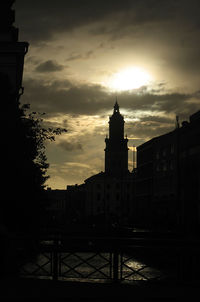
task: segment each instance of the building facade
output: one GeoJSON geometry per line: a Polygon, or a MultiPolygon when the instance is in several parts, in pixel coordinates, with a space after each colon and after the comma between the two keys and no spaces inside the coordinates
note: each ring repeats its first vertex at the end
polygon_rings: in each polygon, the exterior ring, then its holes
{"type": "MultiPolygon", "coordinates": [[[[24,62],[24,57],[28,50],[28,42],[18,42],[18,29],[13,26],[15,19],[15,11],[11,8],[15,0],[3,0],[0,4],[0,80],[4,89],[7,88],[6,95],[8,92],[8,88],[10,94],[15,97],[17,105],[20,96],[23,92],[22,83],[23,70],[24,62]]],[[[2,94],[2,88],[1,92],[2,94]]]]}
{"type": "Polygon", "coordinates": [[[199,228],[200,222],[200,194],[199,192],[200,184],[200,112],[198,112],[190,116],[189,122],[184,121],[181,127],[177,127],[175,130],[163,135],[156,137],[141,145],[137,149],[137,174],[135,188],[136,188],[135,205],[135,209],[136,217],[135,222],[139,225],[146,228],[150,228],[170,230],[190,230],[199,228]]]}

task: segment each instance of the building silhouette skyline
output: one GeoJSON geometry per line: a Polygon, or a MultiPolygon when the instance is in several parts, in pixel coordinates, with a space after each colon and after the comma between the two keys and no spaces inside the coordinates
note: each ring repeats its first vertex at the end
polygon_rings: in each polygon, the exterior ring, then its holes
{"type": "Polygon", "coordinates": [[[137,147],[137,161],[137,167],[130,172],[128,170],[128,149],[127,145],[128,139],[124,137],[124,118],[120,113],[119,106],[117,101],[114,106],[113,113],[109,119],[109,136],[105,140],[105,171],[91,176],[85,180],[83,184],[72,186],[67,186],[66,195],[66,212],[69,211],[68,218],[70,222],[70,214],[75,218],[78,212],[78,220],[87,221],[125,225],[130,225],[134,227],[151,230],[182,231],[198,230],[200,226],[200,217],[199,213],[200,205],[200,191],[199,193],[200,181],[199,169],[200,161],[200,113],[199,111],[190,116],[190,122],[183,121],[181,126],[167,133],[151,139],[137,147]]]}

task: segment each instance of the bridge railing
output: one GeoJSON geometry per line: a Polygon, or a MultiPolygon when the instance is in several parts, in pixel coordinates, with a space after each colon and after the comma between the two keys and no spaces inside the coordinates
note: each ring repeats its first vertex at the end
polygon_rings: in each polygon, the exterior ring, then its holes
{"type": "Polygon", "coordinates": [[[200,280],[200,249],[198,240],[179,239],[145,238],[139,237],[135,238],[89,237],[69,237],[62,236],[62,238],[54,238],[46,240],[41,240],[40,248],[37,259],[33,262],[28,263],[20,268],[20,273],[22,277],[47,278],[55,280],[69,280],[82,281],[80,280],[118,282],[127,281],[131,282],[136,281],[154,281],[158,282],[164,280],[191,282],[200,280]]]}

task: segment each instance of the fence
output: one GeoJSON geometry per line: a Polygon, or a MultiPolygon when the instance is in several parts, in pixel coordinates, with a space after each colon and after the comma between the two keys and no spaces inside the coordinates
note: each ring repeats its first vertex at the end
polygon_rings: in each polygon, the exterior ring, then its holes
{"type": "Polygon", "coordinates": [[[56,240],[44,240],[41,242],[40,251],[36,261],[27,264],[21,268],[21,275],[26,277],[45,278],[56,280],[74,280],[78,281],[85,280],[118,282],[127,281],[159,281],[163,280],[184,281],[188,281],[199,280],[200,259],[199,252],[200,250],[198,242],[191,240],[172,240],[156,238],[98,238],[82,237],[66,238],[64,237],[56,240]]]}

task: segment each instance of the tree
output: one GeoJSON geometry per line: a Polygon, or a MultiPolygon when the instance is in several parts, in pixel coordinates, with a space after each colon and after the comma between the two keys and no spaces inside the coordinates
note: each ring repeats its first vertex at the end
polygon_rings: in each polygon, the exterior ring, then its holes
{"type": "MultiPolygon", "coordinates": [[[[2,117],[1,119],[2,161],[1,169],[2,175],[1,179],[2,195],[2,199],[0,205],[0,233],[5,245],[9,245],[12,241],[11,237],[18,238],[19,234],[33,239],[30,244],[27,243],[31,241],[25,241],[23,254],[29,256],[33,250],[33,246],[39,238],[40,226],[44,209],[44,195],[45,182],[48,178],[47,173],[48,165],[45,153],[45,140],[54,140],[56,136],[67,130],[58,128],[56,129],[49,128],[47,129],[42,126],[42,118],[38,116],[35,112],[27,114],[28,105],[19,106],[18,97],[11,92],[10,85],[8,78],[0,73],[2,117]]],[[[7,256],[8,252],[5,248],[5,253],[7,256]]]]}

